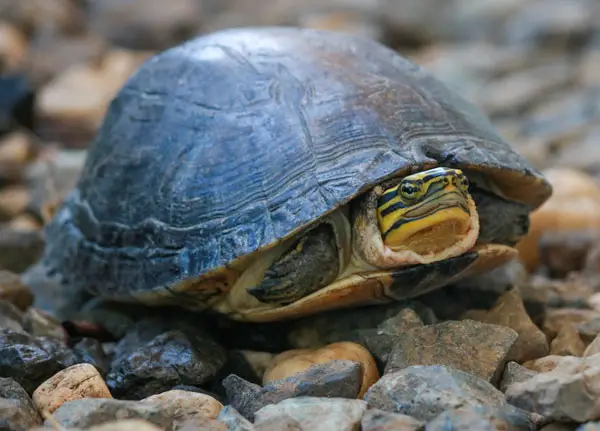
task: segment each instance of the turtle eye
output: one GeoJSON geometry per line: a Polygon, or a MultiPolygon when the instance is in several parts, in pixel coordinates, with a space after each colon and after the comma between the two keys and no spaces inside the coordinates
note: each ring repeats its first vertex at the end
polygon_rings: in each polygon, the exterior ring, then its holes
{"type": "Polygon", "coordinates": [[[402,198],[409,201],[415,200],[419,196],[420,192],[420,188],[418,185],[414,184],[402,184],[398,189],[401,198],[402,198]]]}

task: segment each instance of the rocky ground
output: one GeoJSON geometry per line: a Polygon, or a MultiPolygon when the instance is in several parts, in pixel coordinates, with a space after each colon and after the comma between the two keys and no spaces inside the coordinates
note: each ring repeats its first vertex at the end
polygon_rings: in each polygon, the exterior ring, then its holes
{"type": "Polygon", "coordinates": [[[372,0],[364,1],[218,0],[123,1],[115,0],[0,0],[0,361],[0,429],[97,430],[553,430],[600,430],[600,144],[600,4],[593,0],[372,0]],[[533,215],[531,234],[520,245],[521,259],[488,275],[423,296],[416,301],[330,314],[274,325],[242,324],[165,309],[160,312],[68,296],[35,265],[44,244],[41,228],[75,180],[89,142],[110,98],[137,66],[149,56],[194,35],[232,26],[285,24],[337,30],[375,38],[425,66],[487,113],[506,139],[548,176],[556,189],[552,198],[533,215]]]}

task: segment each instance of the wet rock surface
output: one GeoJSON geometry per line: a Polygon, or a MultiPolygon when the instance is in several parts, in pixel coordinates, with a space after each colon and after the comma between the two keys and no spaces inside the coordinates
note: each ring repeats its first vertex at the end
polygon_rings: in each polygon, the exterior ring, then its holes
{"type": "Polygon", "coordinates": [[[44,431],[58,428],[105,430],[385,430],[390,429],[599,430],[600,412],[596,373],[600,343],[600,101],[600,9],[594,0],[488,0],[316,1],[173,0],[167,7],[157,1],[134,1],[0,0],[0,428],[19,431],[44,425],[44,431]],[[328,312],[302,319],[271,324],[241,324],[203,315],[191,319],[170,311],[92,300],[87,293],[62,283],[37,265],[45,241],[42,229],[75,184],[96,129],[116,91],[149,56],[194,36],[230,26],[293,25],[344,32],[376,39],[427,68],[486,113],[499,133],[551,180],[554,195],[530,216],[530,234],[516,246],[521,255],[507,266],[408,301],[328,312]],[[62,377],[83,366],[89,373],[89,383],[62,377]],[[352,349],[330,347],[352,342],[352,349]],[[41,414],[54,411],[51,421],[41,414]],[[106,386],[85,386],[102,381],[106,386]]]}

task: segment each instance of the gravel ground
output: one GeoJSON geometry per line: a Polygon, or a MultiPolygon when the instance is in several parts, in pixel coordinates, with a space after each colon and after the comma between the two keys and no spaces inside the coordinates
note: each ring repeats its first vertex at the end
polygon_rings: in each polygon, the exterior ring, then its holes
{"type": "Polygon", "coordinates": [[[0,0],[0,383],[0,429],[13,430],[396,430],[600,430],[600,144],[600,4],[593,0],[367,0],[304,0],[170,0],[167,4],[153,0],[0,0]],[[159,310],[104,302],[87,296],[69,294],[37,264],[44,246],[43,227],[73,185],[83,165],[86,148],[116,91],[145,59],[196,35],[229,27],[250,25],[293,25],[351,33],[378,40],[425,67],[485,112],[502,135],[553,183],[554,195],[532,215],[530,234],[519,244],[520,258],[486,275],[435,291],[408,302],[336,312],[274,324],[244,324],[169,308],[159,310]]]}

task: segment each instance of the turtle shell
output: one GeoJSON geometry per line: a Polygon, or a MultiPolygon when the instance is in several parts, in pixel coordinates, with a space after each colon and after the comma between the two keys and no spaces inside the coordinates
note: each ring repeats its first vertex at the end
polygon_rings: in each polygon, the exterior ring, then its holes
{"type": "Polygon", "coordinates": [[[382,180],[398,175],[440,165],[481,170],[491,176],[507,196],[539,207],[551,193],[550,186],[541,175],[497,134],[485,116],[422,68],[375,41],[338,33],[303,28],[235,28],[201,36],[165,51],[146,61],[115,96],[92,144],[78,184],[47,227],[46,265],[66,279],[102,296],[117,298],[169,287],[182,280],[218,269],[237,259],[274,244],[322,217],[382,180]]]}

